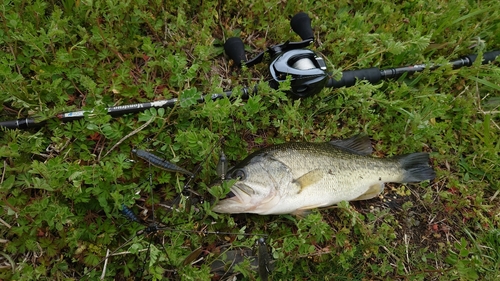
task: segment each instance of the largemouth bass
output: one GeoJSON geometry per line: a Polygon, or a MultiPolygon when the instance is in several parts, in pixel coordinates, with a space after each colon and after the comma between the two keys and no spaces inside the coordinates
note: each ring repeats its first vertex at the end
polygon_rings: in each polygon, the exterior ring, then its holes
{"type": "Polygon", "coordinates": [[[321,143],[286,143],[272,146],[262,149],[251,154],[241,162],[227,172],[226,178],[235,180],[226,199],[221,200],[214,206],[213,211],[221,213],[253,213],[261,215],[299,213],[309,209],[330,206],[342,201],[365,200],[375,197],[383,191],[385,182],[408,183],[435,179],[435,172],[429,164],[429,155],[425,153],[415,153],[382,159],[371,157],[372,149],[370,139],[365,136],[357,136],[349,139],[321,143]]]}

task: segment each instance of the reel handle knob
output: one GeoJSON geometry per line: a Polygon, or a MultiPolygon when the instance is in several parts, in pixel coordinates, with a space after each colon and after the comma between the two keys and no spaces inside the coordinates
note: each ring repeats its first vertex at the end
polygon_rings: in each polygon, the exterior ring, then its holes
{"type": "Polygon", "coordinates": [[[228,56],[231,59],[239,66],[241,66],[241,63],[246,61],[244,46],[243,41],[238,37],[230,37],[224,44],[224,48],[225,52],[228,56]]]}
{"type": "Polygon", "coordinates": [[[304,12],[300,12],[293,16],[290,22],[291,27],[295,33],[297,33],[302,39],[303,40],[313,39],[314,37],[313,31],[311,25],[311,20],[309,16],[305,13],[304,12]]]}

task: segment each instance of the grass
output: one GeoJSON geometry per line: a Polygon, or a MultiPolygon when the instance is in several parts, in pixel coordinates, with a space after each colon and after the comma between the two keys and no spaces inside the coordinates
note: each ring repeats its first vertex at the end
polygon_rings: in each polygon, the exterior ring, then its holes
{"type": "MultiPolygon", "coordinates": [[[[144,227],[127,221],[120,211],[123,203],[146,218],[154,201],[157,218],[176,229],[238,232],[268,234],[267,243],[274,261],[272,280],[498,280],[500,276],[500,157],[500,116],[500,72],[497,65],[475,65],[455,70],[446,66],[374,85],[361,82],[352,88],[326,89],[310,99],[296,100],[266,86],[266,64],[250,69],[236,70],[223,54],[222,43],[231,36],[241,36],[250,57],[271,45],[300,39],[289,28],[289,17],[302,10],[310,14],[316,40],[312,48],[323,55],[333,73],[376,66],[382,68],[420,63],[444,63],[464,55],[500,49],[500,15],[498,1],[371,1],[202,1],[72,1],[33,1],[13,0],[0,3],[0,93],[2,121],[33,116],[49,122],[42,129],[4,130],[0,133],[1,259],[0,280],[64,280],[97,279],[103,270],[102,258],[144,227]],[[362,132],[371,136],[377,158],[423,150],[430,153],[438,177],[433,182],[414,185],[388,185],[382,197],[364,202],[342,203],[336,208],[316,210],[303,219],[290,216],[222,215],[210,212],[210,200],[222,192],[207,187],[217,179],[215,168],[221,148],[233,165],[258,148],[287,141],[322,141],[353,136],[362,132]],[[208,200],[187,212],[171,212],[160,206],[179,195],[186,177],[160,170],[134,158],[130,151],[136,147],[147,149],[191,171],[202,164],[195,189],[208,200]],[[115,118],[105,115],[105,107],[195,95],[199,93],[216,93],[258,84],[260,94],[249,99],[219,100],[194,105],[186,99],[175,107],[115,118]],[[61,124],[51,116],[80,109],[96,110],[83,120],[61,124]],[[224,146],[208,154],[221,136],[225,138],[224,146]],[[153,197],[146,177],[149,172],[153,175],[153,197]]],[[[144,277],[155,280],[174,276],[183,280],[212,278],[210,265],[228,250],[253,248],[258,236],[226,235],[201,235],[191,232],[165,231],[151,240],[151,256],[144,277]],[[192,265],[189,255],[201,247],[203,260],[192,265]]],[[[137,237],[125,245],[106,265],[107,278],[130,279],[140,271],[150,239],[137,237]]],[[[248,259],[235,268],[247,280],[259,279],[248,259]]]]}

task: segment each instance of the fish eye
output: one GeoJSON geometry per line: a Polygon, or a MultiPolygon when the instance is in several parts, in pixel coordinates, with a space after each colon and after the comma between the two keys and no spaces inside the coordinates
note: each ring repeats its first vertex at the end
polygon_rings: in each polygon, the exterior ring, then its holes
{"type": "Polygon", "coordinates": [[[240,180],[244,180],[246,177],[246,175],[244,171],[240,169],[239,169],[235,171],[234,170],[232,177],[232,178],[240,180]]]}

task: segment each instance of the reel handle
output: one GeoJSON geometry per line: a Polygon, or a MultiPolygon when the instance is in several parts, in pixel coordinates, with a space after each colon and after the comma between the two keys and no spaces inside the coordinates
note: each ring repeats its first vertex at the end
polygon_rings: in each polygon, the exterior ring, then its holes
{"type": "Polygon", "coordinates": [[[303,40],[312,40],[314,37],[313,31],[311,25],[311,20],[307,13],[301,12],[293,16],[290,22],[291,27],[293,31],[299,35],[302,39],[303,40]]]}
{"type": "Polygon", "coordinates": [[[242,62],[246,61],[245,53],[243,41],[238,37],[230,37],[224,44],[224,50],[227,55],[231,59],[239,66],[241,66],[242,62]]]}

